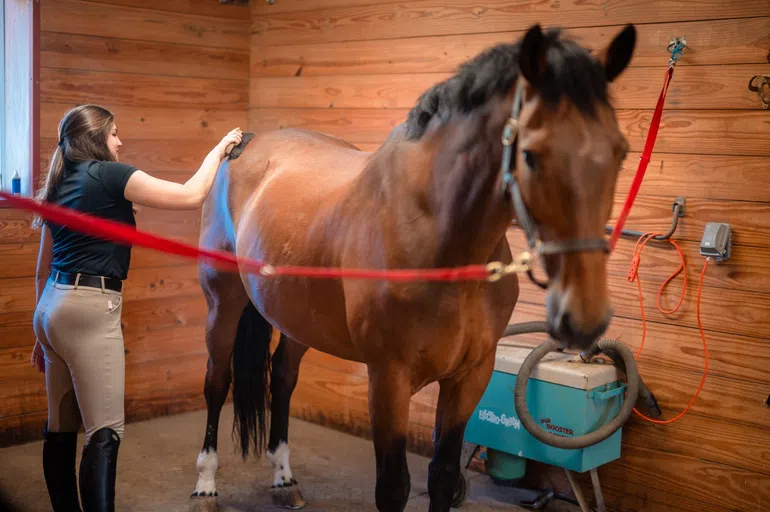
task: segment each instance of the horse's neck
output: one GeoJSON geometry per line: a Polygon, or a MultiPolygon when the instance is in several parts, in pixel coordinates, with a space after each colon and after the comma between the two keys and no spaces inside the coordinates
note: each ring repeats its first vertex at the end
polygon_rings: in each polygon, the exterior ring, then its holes
{"type": "Polygon", "coordinates": [[[401,230],[401,239],[416,236],[405,231],[415,230],[419,239],[418,250],[431,265],[452,266],[486,262],[498,246],[510,221],[510,206],[502,193],[499,168],[502,151],[500,137],[507,115],[498,108],[490,109],[489,115],[477,114],[450,121],[407,150],[407,155],[392,159],[391,165],[384,166],[384,184],[388,194],[389,209],[397,218],[395,226],[401,230]]]}

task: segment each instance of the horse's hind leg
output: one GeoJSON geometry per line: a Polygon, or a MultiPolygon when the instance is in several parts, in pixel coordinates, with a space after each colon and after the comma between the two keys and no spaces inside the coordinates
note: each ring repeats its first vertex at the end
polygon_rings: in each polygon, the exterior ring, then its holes
{"type": "Polygon", "coordinates": [[[206,343],[209,356],[204,386],[204,392],[207,408],[207,421],[202,449],[197,458],[198,481],[191,498],[191,510],[202,510],[215,509],[215,499],[217,495],[215,475],[218,468],[217,445],[220,414],[231,384],[231,375],[230,364],[239,320],[248,298],[237,274],[219,273],[210,269],[200,268],[199,277],[208,305],[208,314],[206,324],[206,343]]]}
{"type": "Polygon", "coordinates": [[[271,424],[267,455],[273,464],[274,476],[272,486],[273,503],[280,508],[296,509],[303,508],[306,504],[301,492],[299,485],[292,472],[289,463],[289,456],[288,433],[290,400],[298,379],[300,363],[308,348],[282,335],[272,358],[271,386],[271,424]]]}
{"type": "Polygon", "coordinates": [[[369,406],[376,460],[376,479],[375,498],[378,512],[402,512],[406,506],[411,486],[406,456],[406,451],[411,391],[411,383],[407,369],[400,366],[394,367],[386,363],[377,366],[369,365],[369,406]]]}
{"type": "Polygon", "coordinates": [[[457,491],[460,478],[460,461],[466,425],[486,388],[493,370],[495,354],[494,350],[485,361],[476,367],[455,378],[441,381],[436,416],[434,456],[429,465],[428,487],[430,499],[429,512],[448,512],[457,491]]]}

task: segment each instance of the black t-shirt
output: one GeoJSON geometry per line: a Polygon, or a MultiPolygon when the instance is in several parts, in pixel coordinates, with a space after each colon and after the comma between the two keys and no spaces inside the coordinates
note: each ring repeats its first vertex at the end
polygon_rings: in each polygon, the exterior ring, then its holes
{"type": "MultiPolygon", "coordinates": [[[[52,203],[89,214],[135,226],[135,221],[131,202],[125,198],[124,192],[127,181],[137,168],[123,163],[91,160],[79,162],[66,161],[63,180],[52,203]]],[[[131,247],[94,237],[48,222],[53,238],[53,269],[70,273],[80,273],[114,278],[122,280],[126,279],[129,267],[131,247]]]]}

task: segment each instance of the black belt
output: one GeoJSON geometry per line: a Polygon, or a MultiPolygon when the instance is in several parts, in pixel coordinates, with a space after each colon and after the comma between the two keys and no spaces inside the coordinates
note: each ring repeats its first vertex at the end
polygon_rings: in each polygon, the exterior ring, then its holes
{"type": "Polygon", "coordinates": [[[73,274],[52,270],[50,276],[56,283],[71,285],[75,285],[76,279],[79,286],[83,286],[102,289],[102,278],[104,281],[104,288],[118,292],[122,291],[123,282],[119,279],[83,274],[73,274]],[[79,281],[77,278],[78,275],[80,276],[79,281]]]}

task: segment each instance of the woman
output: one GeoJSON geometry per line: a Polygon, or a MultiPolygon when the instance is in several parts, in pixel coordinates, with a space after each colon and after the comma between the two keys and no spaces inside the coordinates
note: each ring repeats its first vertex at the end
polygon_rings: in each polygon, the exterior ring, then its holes
{"type": "MultiPolygon", "coordinates": [[[[117,452],[124,433],[124,349],[121,329],[122,281],[126,279],[130,261],[130,247],[71,231],[64,227],[36,220],[42,229],[38,262],[34,327],[37,339],[30,362],[45,373],[48,407],[43,454],[44,475],[54,511],[80,511],[75,470],[77,432],[83,422],[86,438],[79,474],[80,493],[85,512],[114,510],[117,452]]],[[[156,179],[128,164],[119,163],[120,142],[112,113],[98,106],[84,105],[70,110],[59,123],[59,141],[38,199],[135,226],[133,204],[164,209],[195,209],[200,207],[212,187],[216,173],[230,146],[241,143],[242,133],[238,127],[225,136],[209,153],[196,173],[183,184],[156,179]]]]}

